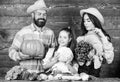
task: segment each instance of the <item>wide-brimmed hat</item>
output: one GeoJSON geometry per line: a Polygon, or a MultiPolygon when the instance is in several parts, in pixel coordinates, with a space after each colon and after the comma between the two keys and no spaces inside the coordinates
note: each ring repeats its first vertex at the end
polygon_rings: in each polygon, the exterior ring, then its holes
{"type": "Polygon", "coordinates": [[[88,13],[94,15],[96,17],[97,17],[101,24],[104,24],[104,19],[102,15],[98,10],[99,9],[94,8],[90,7],[92,8],[84,9],[80,10],[80,14],[82,17],[84,13],[88,13]]]}
{"type": "Polygon", "coordinates": [[[27,13],[29,13],[29,14],[33,12],[34,12],[34,11],[39,9],[40,10],[48,10],[49,8],[48,9],[44,1],[45,0],[37,0],[35,3],[27,8],[27,13]]]}

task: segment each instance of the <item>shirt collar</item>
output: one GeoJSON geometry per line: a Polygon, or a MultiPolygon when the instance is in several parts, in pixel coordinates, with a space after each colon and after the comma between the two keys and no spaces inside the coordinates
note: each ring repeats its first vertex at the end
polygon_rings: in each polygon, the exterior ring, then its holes
{"type": "Polygon", "coordinates": [[[31,25],[31,29],[34,31],[40,31],[38,32],[43,31],[44,31],[46,27],[40,28],[39,28],[34,24],[32,23],[31,25]]]}

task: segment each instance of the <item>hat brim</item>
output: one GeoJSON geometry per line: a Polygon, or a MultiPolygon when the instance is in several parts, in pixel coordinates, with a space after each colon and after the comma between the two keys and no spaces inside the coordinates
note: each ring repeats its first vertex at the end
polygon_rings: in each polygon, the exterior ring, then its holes
{"type": "Polygon", "coordinates": [[[102,15],[97,9],[93,8],[87,8],[89,9],[84,9],[80,10],[80,14],[82,18],[84,13],[88,13],[93,15],[102,23],[100,24],[104,24],[104,19],[102,15]]]}
{"type": "Polygon", "coordinates": [[[80,15],[83,16],[84,13],[87,13],[87,10],[84,9],[80,11],[80,15]]]}

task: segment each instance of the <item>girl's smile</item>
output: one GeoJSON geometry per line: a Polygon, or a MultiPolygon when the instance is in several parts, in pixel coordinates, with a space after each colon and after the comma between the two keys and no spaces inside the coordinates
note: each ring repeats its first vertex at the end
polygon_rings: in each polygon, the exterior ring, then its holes
{"type": "Polygon", "coordinates": [[[69,35],[70,34],[65,31],[61,31],[58,38],[58,42],[60,46],[67,46],[70,41],[69,35]]]}

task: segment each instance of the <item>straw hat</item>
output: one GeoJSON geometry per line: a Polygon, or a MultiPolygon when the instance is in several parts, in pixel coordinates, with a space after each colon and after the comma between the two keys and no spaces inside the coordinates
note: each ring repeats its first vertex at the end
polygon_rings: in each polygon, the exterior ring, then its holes
{"type": "Polygon", "coordinates": [[[80,10],[80,14],[82,17],[84,13],[88,13],[94,15],[97,19],[98,17],[98,19],[103,26],[104,22],[104,19],[101,13],[95,8],[87,8],[89,9],[84,9],[80,10]]]}
{"type": "Polygon", "coordinates": [[[27,8],[27,13],[29,13],[29,14],[35,11],[36,10],[40,9],[41,10],[48,10],[48,9],[44,1],[45,0],[37,0],[35,3],[27,8]]]}

